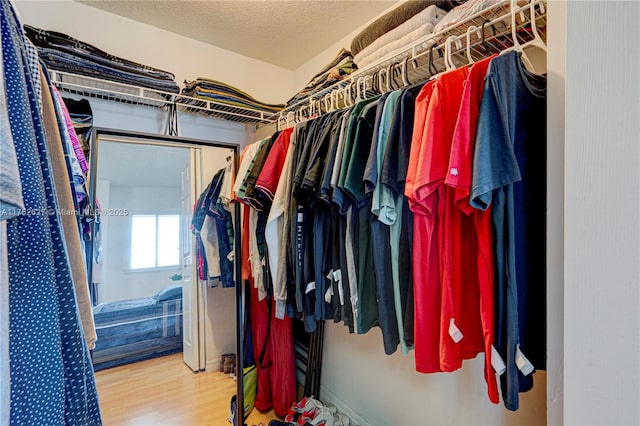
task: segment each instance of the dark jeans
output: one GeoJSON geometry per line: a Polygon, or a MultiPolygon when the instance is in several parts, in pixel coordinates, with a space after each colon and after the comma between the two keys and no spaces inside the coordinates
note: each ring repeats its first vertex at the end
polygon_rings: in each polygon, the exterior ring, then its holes
{"type": "Polygon", "coordinates": [[[144,71],[152,73],[158,78],[162,78],[168,80],[175,80],[175,76],[169,72],[141,64],[109,54],[87,43],[81,41],[62,33],[35,28],[28,25],[24,25],[25,32],[31,41],[38,47],[58,49],[63,48],[74,52],[84,52],[94,58],[98,58],[111,62],[113,67],[119,66],[137,69],[141,72],[144,71]]]}
{"type": "Polygon", "coordinates": [[[122,83],[134,85],[175,93],[180,92],[176,82],[154,79],[115,69],[73,56],[53,49],[45,48],[38,48],[40,58],[44,61],[48,68],[98,78],[107,79],[122,83]]]}

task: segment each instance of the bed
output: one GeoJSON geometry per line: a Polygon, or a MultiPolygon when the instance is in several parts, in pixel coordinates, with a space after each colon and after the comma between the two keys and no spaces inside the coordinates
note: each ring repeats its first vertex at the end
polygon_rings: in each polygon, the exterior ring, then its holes
{"type": "Polygon", "coordinates": [[[183,338],[182,333],[182,285],[171,285],[151,297],[98,304],[93,309],[97,335],[96,346],[92,353],[94,367],[96,371],[146,359],[182,351],[183,338]]]}

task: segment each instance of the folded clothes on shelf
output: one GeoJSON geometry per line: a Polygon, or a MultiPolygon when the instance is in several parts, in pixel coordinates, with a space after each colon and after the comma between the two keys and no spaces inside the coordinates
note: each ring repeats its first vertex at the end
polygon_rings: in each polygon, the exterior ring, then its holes
{"type": "Polygon", "coordinates": [[[38,52],[40,57],[45,63],[48,69],[55,70],[118,82],[158,90],[176,93],[180,90],[176,83],[172,81],[156,79],[110,67],[54,49],[38,47],[38,52]]]}
{"type": "Polygon", "coordinates": [[[448,14],[444,10],[432,5],[421,11],[400,25],[384,34],[378,38],[358,53],[353,59],[360,68],[365,68],[375,61],[396,50],[409,45],[413,42],[433,33],[435,26],[448,14]]]}
{"type": "Polygon", "coordinates": [[[341,80],[355,71],[357,67],[350,52],[346,49],[342,49],[335,58],[313,77],[304,88],[287,102],[287,107],[328,87],[341,80]]]}
{"type": "Polygon", "coordinates": [[[283,109],[285,105],[279,104],[269,104],[261,102],[244,92],[228,84],[210,79],[200,77],[193,81],[185,81],[185,86],[181,93],[184,95],[224,104],[235,107],[249,108],[267,112],[275,113],[283,109]]]}
{"type": "Polygon", "coordinates": [[[179,88],[172,73],[124,59],[107,53],[89,44],[62,33],[40,29],[25,25],[24,30],[28,38],[37,46],[39,55],[49,69],[73,73],[128,84],[175,93],[179,93],[179,88]]]}
{"type": "Polygon", "coordinates": [[[431,6],[436,6],[443,10],[447,11],[466,1],[464,0],[425,0],[423,1],[409,0],[374,21],[354,37],[351,43],[351,51],[354,56],[358,54],[377,39],[405,22],[423,10],[431,6]]]}
{"type": "Polygon", "coordinates": [[[454,26],[467,19],[473,15],[500,2],[500,0],[470,0],[460,5],[451,10],[436,26],[434,30],[435,33],[439,33],[448,28],[454,26]]]}

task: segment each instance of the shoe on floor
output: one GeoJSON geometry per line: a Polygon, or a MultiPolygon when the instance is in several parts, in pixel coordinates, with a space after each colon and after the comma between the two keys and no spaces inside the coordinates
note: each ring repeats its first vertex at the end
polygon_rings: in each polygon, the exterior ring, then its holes
{"type": "Polygon", "coordinates": [[[308,419],[313,419],[315,416],[318,409],[324,405],[316,399],[312,397],[305,397],[298,403],[294,403],[290,409],[285,417],[285,422],[297,422],[301,417],[305,417],[308,419]]]}

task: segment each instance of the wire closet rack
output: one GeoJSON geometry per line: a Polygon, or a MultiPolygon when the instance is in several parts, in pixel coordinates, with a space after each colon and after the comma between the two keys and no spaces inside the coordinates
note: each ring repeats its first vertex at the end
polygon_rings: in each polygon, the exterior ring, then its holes
{"type": "Polygon", "coordinates": [[[546,42],[547,15],[546,0],[508,0],[504,1],[487,2],[487,7],[443,30],[423,37],[410,44],[389,53],[365,68],[358,69],[348,77],[289,106],[268,118],[280,129],[289,127],[297,122],[337,109],[351,105],[359,100],[425,80],[448,70],[467,65],[515,46],[533,42],[546,42]]]}
{"type": "Polygon", "coordinates": [[[87,97],[128,104],[144,106],[166,110],[175,105],[180,112],[192,113],[234,122],[249,124],[268,124],[272,123],[274,113],[246,107],[231,106],[223,103],[132,85],[59,71],[50,70],[51,79],[58,89],[66,93],[87,97]]]}
{"type": "Polygon", "coordinates": [[[366,67],[358,70],[349,76],[295,103],[276,113],[245,107],[232,106],[223,103],[91,77],[57,71],[50,71],[52,81],[58,89],[66,93],[128,104],[139,105],[166,110],[175,105],[180,112],[192,113],[229,121],[255,125],[259,127],[274,125],[281,130],[296,123],[348,105],[376,94],[423,81],[447,70],[470,64],[493,54],[537,39],[546,41],[546,25],[547,15],[546,0],[505,0],[492,2],[485,0],[489,6],[439,32],[430,34],[390,53],[366,67]]]}

